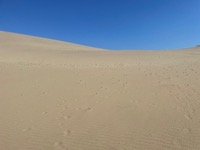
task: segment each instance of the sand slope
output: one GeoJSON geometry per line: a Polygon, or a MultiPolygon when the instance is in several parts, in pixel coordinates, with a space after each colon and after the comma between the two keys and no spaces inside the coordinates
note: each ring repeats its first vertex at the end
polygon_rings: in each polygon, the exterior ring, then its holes
{"type": "Polygon", "coordinates": [[[174,51],[110,51],[98,49],[67,43],[45,39],[10,33],[4,32],[0,32],[0,150],[200,150],[200,47],[174,51]]]}

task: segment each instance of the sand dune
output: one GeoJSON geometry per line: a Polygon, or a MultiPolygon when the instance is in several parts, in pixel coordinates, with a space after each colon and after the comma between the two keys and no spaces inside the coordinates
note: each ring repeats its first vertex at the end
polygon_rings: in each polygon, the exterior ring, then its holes
{"type": "Polygon", "coordinates": [[[170,51],[111,51],[83,46],[41,38],[5,32],[0,32],[0,146],[0,150],[200,150],[200,47],[196,47],[189,49],[170,51]]]}

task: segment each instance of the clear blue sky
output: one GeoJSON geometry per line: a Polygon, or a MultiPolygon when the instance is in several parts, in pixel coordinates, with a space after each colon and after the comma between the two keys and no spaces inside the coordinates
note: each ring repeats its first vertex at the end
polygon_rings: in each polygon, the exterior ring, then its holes
{"type": "Polygon", "coordinates": [[[97,47],[111,49],[172,49],[190,47],[200,44],[200,0],[0,0],[0,30],[20,33],[44,37],[97,47]]]}

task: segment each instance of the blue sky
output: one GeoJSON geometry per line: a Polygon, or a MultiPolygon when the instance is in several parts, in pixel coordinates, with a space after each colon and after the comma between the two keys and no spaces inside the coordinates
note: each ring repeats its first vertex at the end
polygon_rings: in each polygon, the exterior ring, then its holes
{"type": "Polygon", "coordinates": [[[0,0],[0,30],[20,33],[49,38],[70,42],[96,47],[111,49],[173,49],[196,46],[200,44],[200,0],[0,0]]]}

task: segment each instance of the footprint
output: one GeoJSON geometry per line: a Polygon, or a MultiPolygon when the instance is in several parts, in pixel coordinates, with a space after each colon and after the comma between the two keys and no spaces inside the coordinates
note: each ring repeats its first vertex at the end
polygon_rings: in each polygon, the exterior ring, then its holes
{"type": "Polygon", "coordinates": [[[69,136],[71,133],[71,131],[69,130],[64,130],[63,132],[63,136],[69,136]]]}
{"type": "Polygon", "coordinates": [[[64,144],[63,142],[59,141],[57,142],[55,142],[54,145],[55,148],[61,150],[67,150],[67,148],[64,144]]]}
{"type": "Polygon", "coordinates": [[[63,145],[63,143],[59,141],[60,142],[55,142],[54,145],[56,147],[63,145]]]}
{"type": "Polygon", "coordinates": [[[183,130],[183,134],[187,134],[191,132],[191,129],[189,128],[184,128],[183,130]]]}
{"type": "Polygon", "coordinates": [[[65,116],[62,118],[66,119],[66,120],[71,118],[71,116],[65,116]]]}
{"type": "Polygon", "coordinates": [[[192,117],[188,114],[186,114],[184,115],[185,119],[190,120],[192,120],[192,117]]]}
{"type": "Polygon", "coordinates": [[[89,108],[84,109],[87,111],[91,111],[93,109],[89,107],[89,108]]]}
{"type": "Polygon", "coordinates": [[[30,127],[26,127],[28,128],[23,129],[23,132],[26,132],[32,130],[32,128],[30,127]]]}
{"type": "Polygon", "coordinates": [[[45,115],[49,112],[42,112],[42,115],[45,115]]]}

